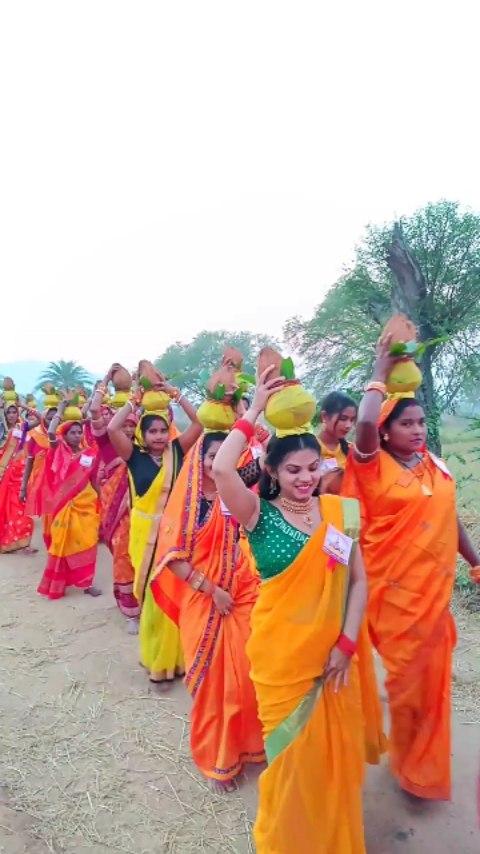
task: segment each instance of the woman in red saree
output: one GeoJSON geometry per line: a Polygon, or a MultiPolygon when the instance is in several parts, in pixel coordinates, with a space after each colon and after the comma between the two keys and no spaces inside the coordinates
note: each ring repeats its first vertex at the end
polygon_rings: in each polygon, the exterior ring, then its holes
{"type": "Polygon", "coordinates": [[[68,421],[58,427],[59,418],[63,413],[66,405],[62,402],[57,416],[53,418],[49,430],[50,448],[46,455],[45,470],[49,498],[47,508],[52,520],[47,564],[37,592],[51,599],[64,597],[67,586],[75,586],[92,595],[98,595],[99,591],[93,587],[96,561],[100,517],[98,496],[95,485],[98,462],[98,452],[84,443],[82,424],[78,421],[68,421]]]}
{"type": "Polygon", "coordinates": [[[202,437],[190,451],[173,489],[160,526],[156,558],[157,565],[150,585],[156,602],[169,617],[179,624],[186,665],[186,684],[193,701],[191,716],[191,747],[193,759],[199,770],[219,788],[228,791],[235,788],[234,781],[246,763],[262,763],[265,756],[256,700],[245,649],[250,633],[250,615],[258,594],[259,583],[238,545],[238,525],[219,503],[211,466],[226,434],[213,432],[202,437]],[[199,581],[210,585],[210,596],[199,590],[199,581]]]}
{"type": "MultiPolygon", "coordinates": [[[[119,610],[127,619],[128,633],[137,635],[140,613],[140,606],[133,592],[134,582],[134,570],[129,554],[130,518],[130,501],[127,465],[117,454],[109,438],[107,428],[113,412],[102,405],[103,390],[95,391],[90,405],[91,425],[91,435],[97,446],[102,464],[100,487],[101,511],[101,531],[102,539],[113,555],[113,592],[119,610]]],[[[139,418],[132,411],[127,417],[121,430],[132,441],[139,418]]]]}
{"type": "Polygon", "coordinates": [[[25,511],[25,506],[20,497],[20,493],[26,458],[27,431],[28,423],[19,423],[19,411],[16,405],[9,405],[5,411],[6,440],[0,451],[0,553],[7,553],[23,551],[29,553],[35,552],[30,546],[33,529],[33,520],[25,511]]]}
{"type": "Polygon", "coordinates": [[[43,518],[43,538],[47,550],[50,542],[50,519],[46,511],[46,504],[47,496],[45,476],[45,461],[49,445],[48,430],[51,422],[57,411],[57,407],[51,407],[43,414],[38,425],[30,431],[25,468],[20,493],[20,500],[26,502],[25,510],[28,515],[43,518]]]}
{"type": "Polygon", "coordinates": [[[480,559],[457,517],[454,480],[443,462],[426,450],[426,415],[411,392],[397,394],[383,401],[387,379],[394,363],[389,353],[391,335],[380,340],[374,374],[360,405],[355,447],[347,462],[345,489],[361,499],[363,524],[361,539],[369,586],[368,615],[371,636],[385,667],[391,726],[389,745],[392,772],[403,790],[419,798],[448,800],[451,794],[451,679],[452,655],[456,640],[456,630],[450,607],[458,550],[471,566],[480,564],[480,559]]]}

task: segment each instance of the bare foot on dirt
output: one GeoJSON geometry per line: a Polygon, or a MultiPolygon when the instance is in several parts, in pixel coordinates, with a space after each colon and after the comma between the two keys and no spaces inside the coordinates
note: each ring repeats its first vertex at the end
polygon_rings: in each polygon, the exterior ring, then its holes
{"type": "Polygon", "coordinates": [[[97,597],[101,595],[102,595],[102,591],[94,586],[92,586],[85,589],[84,593],[93,597],[97,597]]]}
{"type": "Polygon", "coordinates": [[[217,794],[228,794],[237,791],[238,787],[236,779],[225,781],[209,780],[211,791],[217,794]]]}
{"type": "Polygon", "coordinates": [[[38,549],[29,546],[22,549],[18,550],[18,553],[21,554],[30,555],[34,555],[38,553],[38,549]]]}
{"type": "Polygon", "coordinates": [[[127,634],[132,635],[138,635],[139,631],[139,618],[127,618],[127,634]]]}
{"type": "Polygon", "coordinates": [[[151,688],[153,693],[159,694],[163,694],[168,692],[171,688],[174,683],[173,678],[168,680],[164,680],[157,682],[151,680],[150,682],[151,688]]]}

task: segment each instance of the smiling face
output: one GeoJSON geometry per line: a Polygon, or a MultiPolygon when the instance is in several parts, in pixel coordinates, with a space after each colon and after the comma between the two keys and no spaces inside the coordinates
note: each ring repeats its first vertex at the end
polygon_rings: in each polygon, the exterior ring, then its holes
{"type": "Polygon", "coordinates": [[[82,426],[78,423],[74,423],[65,434],[65,441],[70,448],[74,451],[78,451],[80,446],[83,434],[82,426]]]}
{"type": "Polygon", "coordinates": [[[382,435],[388,434],[388,440],[385,447],[393,453],[403,457],[407,457],[422,450],[426,443],[427,429],[425,415],[423,408],[413,401],[412,404],[403,409],[397,417],[393,416],[385,426],[380,430],[382,435]]]}
{"type": "Polygon", "coordinates": [[[146,447],[149,452],[155,456],[159,456],[165,452],[169,442],[169,428],[164,420],[161,418],[156,417],[151,421],[143,432],[143,435],[146,447]]]}
{"type": "Polygon", "coordinates": [[[271,475],[278,478],[281,496],[291,501],[299,502],[308,500],[313,494],[317,488],[320,480],[320,454],[314,449],[304,448],[288,453],[279,464],[276,471],[269,469],[271,475]]]}

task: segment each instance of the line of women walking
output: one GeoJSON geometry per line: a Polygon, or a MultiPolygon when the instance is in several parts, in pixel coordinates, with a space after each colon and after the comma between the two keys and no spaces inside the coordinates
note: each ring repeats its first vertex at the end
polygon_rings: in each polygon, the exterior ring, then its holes
{"type": "MultiPolygon", "coordinates": [[[[268,763],[260,777],[255,839],[259,854],[281,854],[294,850],[348,854],[365,852],[361,798],[365,763],[377,764],[387,748],[392,771],[401,789],[415,798],[450,799],[450,755],[451,658],[456,636],[450,605],[458,551],[477,574],[480,559],[456,514],[454,481],[444,462],[427,451],[425,413],[410,390],[388,395],[388,381],[395,363],[388,334],[379,342],[374,372],[359,406],[342,392],[329,393],[322,403],[318,439],[309,424],[316,405],[279,354],[267,350],[260,355],[257,385],[249,408],[241,403],[241,358],[229,351],[198,413],[177,389],[152,371],[115,413],[105,405],[108,383],[119,366],[113,366],[89,402],[89,425],[72,416],[68,398],[46,414],[29,452],[25,450],[27,432],[7,409],[7,440],[0,454],[0,534],[4,539],[10,510],[1,504],[2,489],[27,499],[27,509],[43,517],[48,560],[38,593],[57,599],[72,584],[94,595],[95,553],[100,534],[113,554],[115,598],[131,632],[139,632],[140,659],[155,689],[162,690],[182,674],[191,697],[191,750],[196,767],[220,792],[230,791],[247,763],[268,763]],[[376,647],[385,669],[390,719],[388,746],[384,736],[371,647],[376,647]],[[191,425],[178,435],[171,404],[182,409],[191,425]],[[273,432],[264,453],[265,435],[257,431],[261,419],[273,432]],[[17,466],[3,485],[4,474],[16,459],[17,466]],[[43,462],[33,477],[35,459],[41,452],[43,462]],[[356,423],[353,445],[346,438],[356,423]]],[[[23,534],[18,521],[15,536],[23,549],[30,544],[31,518],[23,534]]]]}

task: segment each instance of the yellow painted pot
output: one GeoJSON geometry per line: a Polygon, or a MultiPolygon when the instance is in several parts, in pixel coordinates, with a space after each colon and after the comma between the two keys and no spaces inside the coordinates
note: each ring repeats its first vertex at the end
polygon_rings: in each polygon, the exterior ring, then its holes
{"type": "Polygon", "coordinates": [[[269,399],[265,411],[265,419],[277,430],[292,430],[306,426],[313,418],[316,408],[316,402],[312,395],[307,392],[299,382],[293,382],[286,385],[269,399]]]}
{"type": "Polygon", "coordinates": [[[419,388],[422,382],[422,374],[417,364],[411,359],[398,361],[392,369],[387,379],[386,385],[388,393],[392,394],[406,392],[414,392],[419,388]]]}
{"type": "Polygon", "coordinates": [[[168,409],[170,402],[169,396],[164,392],[149,390],[144,393],[141,401],[142,405],[146,412],[163,411],[168,409]]]}
{"type": "Polygon", "coordinates": [[[232,406],[218,401],[207,400],[202,403],[197,412],[197,417],[205,430],[227,432],[233,427],[236,417],[232,406]]]}
{"type": "Polygon", "coordinates": [[[78,406],[70,405],[72,406],[67,406],[64,412],[63,417],[63,421],[77,421],[82,422],[82,414],[81,410],[78,406]]]}
{"type": "Polygon", "coordinates": [[[108,405],[116,409],[122,408],[127,402],[130,398],[130,391],[116,391],[114,395],[108,399],[108,405]]]}

